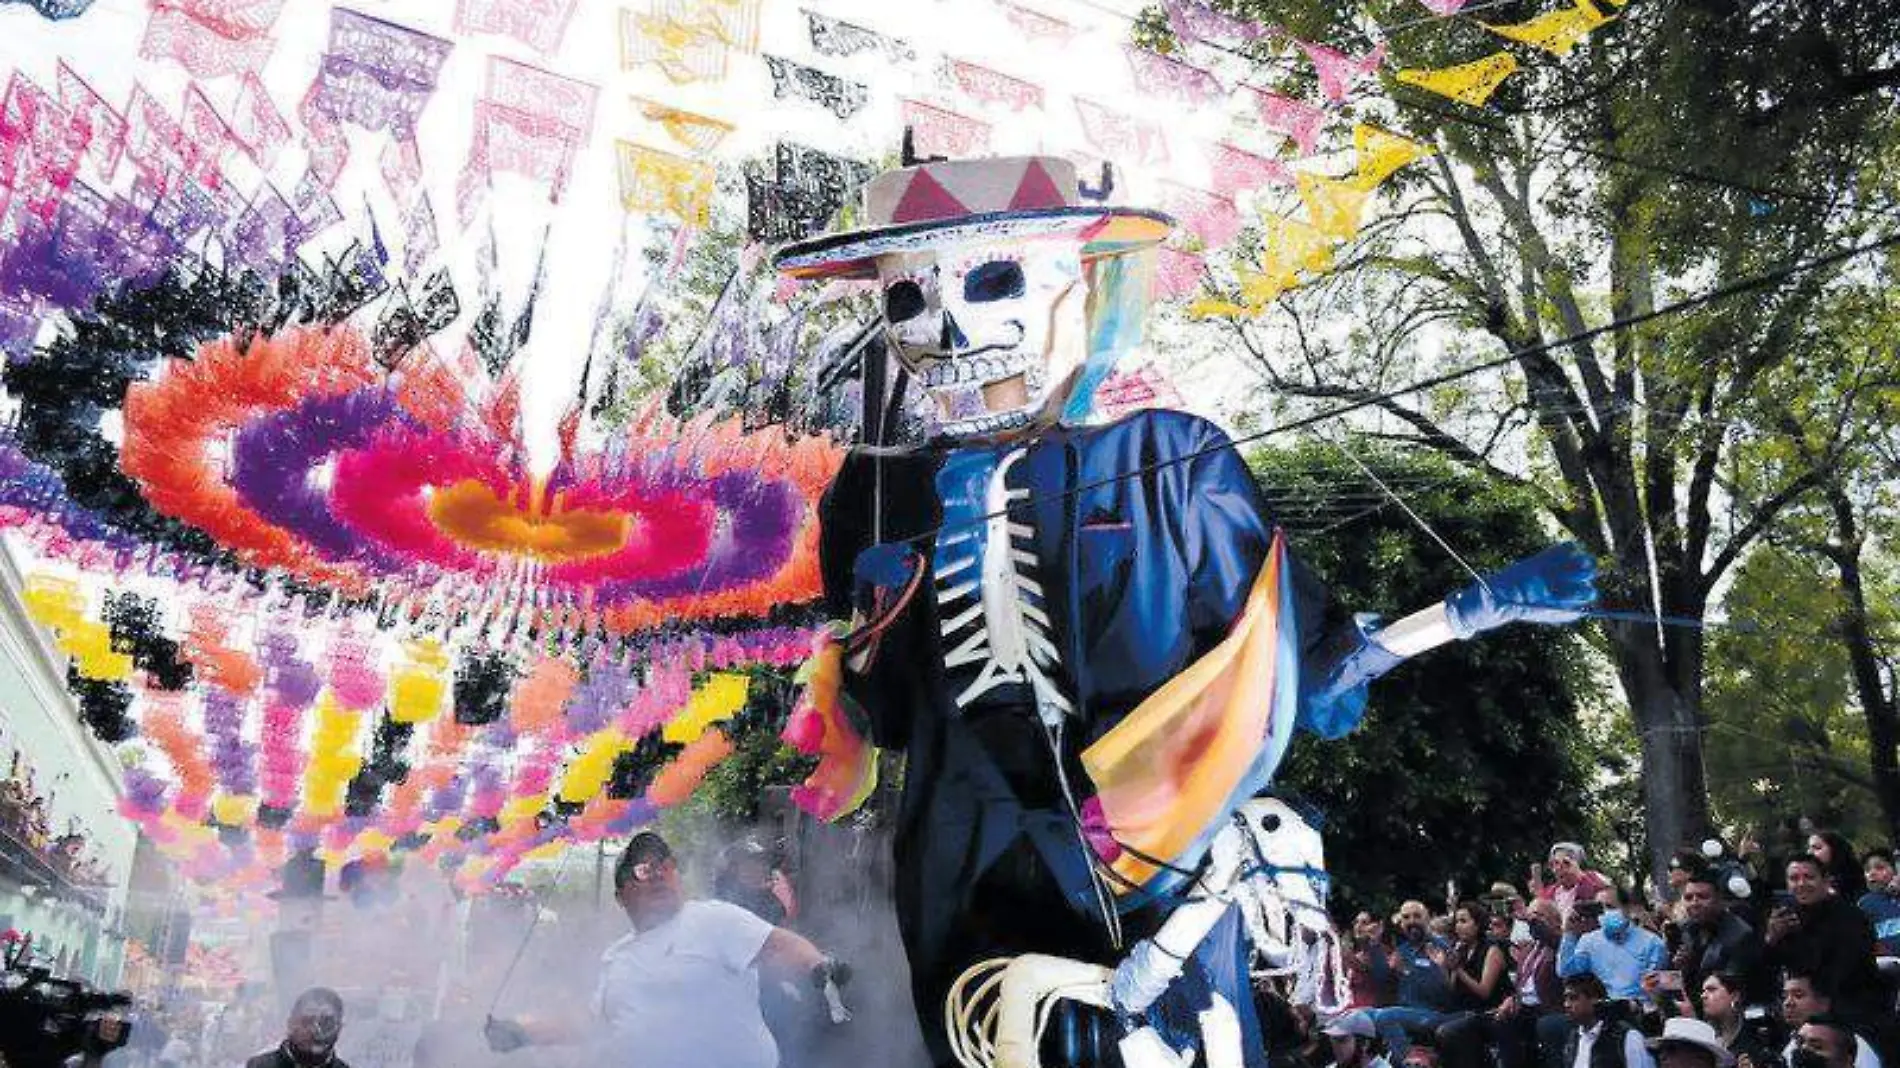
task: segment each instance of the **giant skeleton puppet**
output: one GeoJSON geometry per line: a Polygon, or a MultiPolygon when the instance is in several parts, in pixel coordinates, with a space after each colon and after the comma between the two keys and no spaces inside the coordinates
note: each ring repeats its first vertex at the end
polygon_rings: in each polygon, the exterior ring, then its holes
{"type": "MultiPolygon", "coordinates": [[[[1203,903],[1216,895],[1202,869],[1220,836],[1268,785],[1297,727],[1335,738],[1359,723],[1367,683],[1412,655],[1516,621],[1568,623],[1594,600],[1594,564],[1577,546],[1559,545],[1383,629],[1340,610],[1292,555],[1243,459],[1218,427],[1184,412],[1152,409],[1101,424],[1087,422],[1093,391],[1142,332],[1154,246],[1172,229],[1164,214],[1102,204],[1063,159],[1036,157],[926,162],[875,177],[864,190],[866,229],[803,240],[778,252],[777,267],[793,277],[878,281],[888,350],[935,401],[939,435],[916,447],[861,446],[850,453],[823,501],[821,553],[827,606],[853,629],[814,664],[814,694],[830,735],[814,786],[816,807],[838,810],[864,796],[868,750],[839,744],[848,721],[908,756],[895,838],[897,910],[927,1040],[939,1064],[970,1060],[969,1044],[945,1028],[945,1000],[966,970],[999,956],[1087,965],[1084,980],[1120,963],[1105,1011],[1047,1008],[1042,1063],[1174,1063],[1115,1049],[1136,1033],[1189,1053],[1207,1008],[1222,1001],[1251,1036],[1247,922],[1203,903]]],[[[1006,1051],[980,1041],[977,1062],[1036,1064],[1035,1049],[1006,1051]]],[[[1227,898],[1261,868],[1221,874],[1227,898]]],[[[1252,1038],[1231,1044],[1252,1065],[1265,1056],[1252,1038]]]]}

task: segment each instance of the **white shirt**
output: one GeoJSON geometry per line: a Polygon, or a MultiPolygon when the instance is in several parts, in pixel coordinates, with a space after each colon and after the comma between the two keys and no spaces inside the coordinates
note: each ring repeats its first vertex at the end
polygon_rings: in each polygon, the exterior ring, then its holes
{"type": "Polygon", "coordinates": [[[747,910],[721,901],[689,901],[667,922],[623,937],[605,950],[593,1008],[607,1029],[599,1063],[622,1068],[777,1068],[778,1052],[759,1010],[759,977],[753,966],[773,927],[747,910]]]}
{"type": "MultiPolygon", "coordinates": [[[[1624,1057],[1626,1068],[1656,1068],[1654,1060],[1640,1031],[1632,1027],[1626,1030],[1624,1040],[1624,1057]]],[[[1579,1031],[1576,1054],[1571,1068],[1590,1068],[1593,1048],[1604,1024],[1600,1021],[1590,1027],[1579,1031]]]]}
{"type": "MultiPolygon", "coordinates": [[[[1865,1040],[1856,1035],[1856,1053],[1854,1061],[1855,1068],[1882,1068],[1882,1062],[1865,1040]]],[[[1798,1036],[1789,1041],[1783,1052],[1783,1062],[1790,1065],[1793,1061],[1793,1055],[1799,1043],[1798,1036]]]]}

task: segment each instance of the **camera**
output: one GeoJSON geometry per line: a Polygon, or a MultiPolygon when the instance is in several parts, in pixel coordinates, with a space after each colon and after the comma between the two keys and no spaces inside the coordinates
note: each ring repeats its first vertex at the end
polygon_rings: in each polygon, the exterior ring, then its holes
{"type": "Polygon", "coordinates": [[[124,1016],[132,1001],[128,994],[99,992],[83,982],[54,978],[46,968],[14,967],[0,973],[0,1059],[11,1068],[59,1068],[70,1056],[87,1054],[101,1056],[125,1045],[131,1034],[131,1024],[124,1016]]]}

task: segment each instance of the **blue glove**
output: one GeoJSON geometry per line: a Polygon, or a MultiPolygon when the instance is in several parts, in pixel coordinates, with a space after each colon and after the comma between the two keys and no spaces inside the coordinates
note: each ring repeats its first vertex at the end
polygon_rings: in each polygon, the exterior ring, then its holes
{"type": "Polygon", "coordinates": [[[1578,543],[1568,542],[1551,547],[1529,558],[1517,562],[1490,576],[1484,583],[1476,583],[1453,594],[1445,602],[1450,626],[1457,637],[1463,640],[1513,622],[1556,624],[1573,622],[1596,602],[1596,562],[1578,543]]]}

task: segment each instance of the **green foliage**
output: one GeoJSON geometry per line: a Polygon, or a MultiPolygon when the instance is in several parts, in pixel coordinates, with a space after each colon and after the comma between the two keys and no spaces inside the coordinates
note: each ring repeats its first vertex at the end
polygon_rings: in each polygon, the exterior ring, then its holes
{"type": "MultiPolygon", "coordinates": [[[[1896,113],[1891,88],[1900,82],[1900,25],[1883,6],[1844,0],[1647,0],[1625,6],[1564,59],[1505,45],[1524,65],[1483,108],[1469,108],[1388,80],[1385,98],[1355,112],[1439,150],[1383,188],[1372,220],[1336,258],[1341,269],[1284,297],[1264,319],[1235,331],[1283,418],[1347,400],[1364,400],[1380,432],[1438,452],[1501,483],[1519,485],[1600,559],[1605,604],[1636,616],[1653,610],[1691,622],[1658,633],[1636,618],[1599,622],[1648,759],[1643,782],[1653,864],[1710,827],[1700,716],[1709,650],[1699,627],[1731,569],[1890,428],[1895,346],[1851,344],[1870,324],[1847,295],[1891,291],[1891,263],[1869,256],[1816,268],[1793,265],[1886,234],[1896,113]],[[1499,374],[1475,375],[1423,396],[1388,390],[1503,351],[1519,353],[1499,374]],[[1726,288],[1730,298],[1648,319],[1671,303],[1726,288]]],[[[1501,46],[1475,19],[1419,20],[1411,0],[1223,0],[1217,6],[1353,52],[1384,42],[1391,67],[1436,69],[1481,58],[1501,46]]],[[[1251,81],[1297,95],[1313,93],[1312,64],[1263,54],[1240,62],[1251,81]]],[[[1551,8],[1526,0],[1487,7],[1481,22],[1520,23],[1551,8]]]]}
{"type": "MultiPolygon", "coordinates": [[[[1514,627],[1473,642],[1435,650],[1373,684],[1367,720],[1357,732],[1337,742],[1300,736],[1279,776],[1277,789],[1315,804],[1324,815],[1328,858],[1341,907],[1392,907],[1405,896],[1440,902],[1447,878],[1471,895],[1499,877],[1522,883],[1527,866],[1558,837],[1583,837],[1589,829],[1590,771],[1596,760],[1577,713],[1589,680],[1577,664],[1584,650],[1576,637],[1548,628],[1514,627]]],[[[1343,606],[1397,618],[1471,582],[1471,577],[1395,505],[1294,546],[1301,559],[1325,577],[1343,606]]],[[[1500,490],[1433,457],[1353,446],[1356,454],[1389,483],[1429,485],[1406,501],[1479,570],[1496,568],[1550,544],[1534,504],[1520,494],[1500,490]]],[[[1270,497],[1311,497],[1363,479],[1357,468],[1333,446],[1256,452],[1250,460],[1270,497]]]]}
{"type": "Polygon", "coordinates": [[[1867,786],[1867,743],[1865,723],[1854,706],[1846,650],[1830,631],[1844,604],[1825,560],[1774,548],[1755,552],[1739,570],[1724,602],[1731,625],[1715,630],[1710,643],[1710,669],[1705,703],[1710,731],[1706,747],[1712,798],[1723,824],[1764,834],[1780,822],[1805,815],[1819,825],[1840,829],[1858,843],[1880,839],[1880,808],[1867,786]]]}
{"type": "Polygon", "coordinates": [[[815,765],[815,758],[804,756],[781,742],[776,731],[761,730],[746,736],[737,743],[733,754],[711,769],[693,800],[725,821],[747,823],[756,817],[759,804],[768,787],[796,785],[807,777],[815,765]]]}

